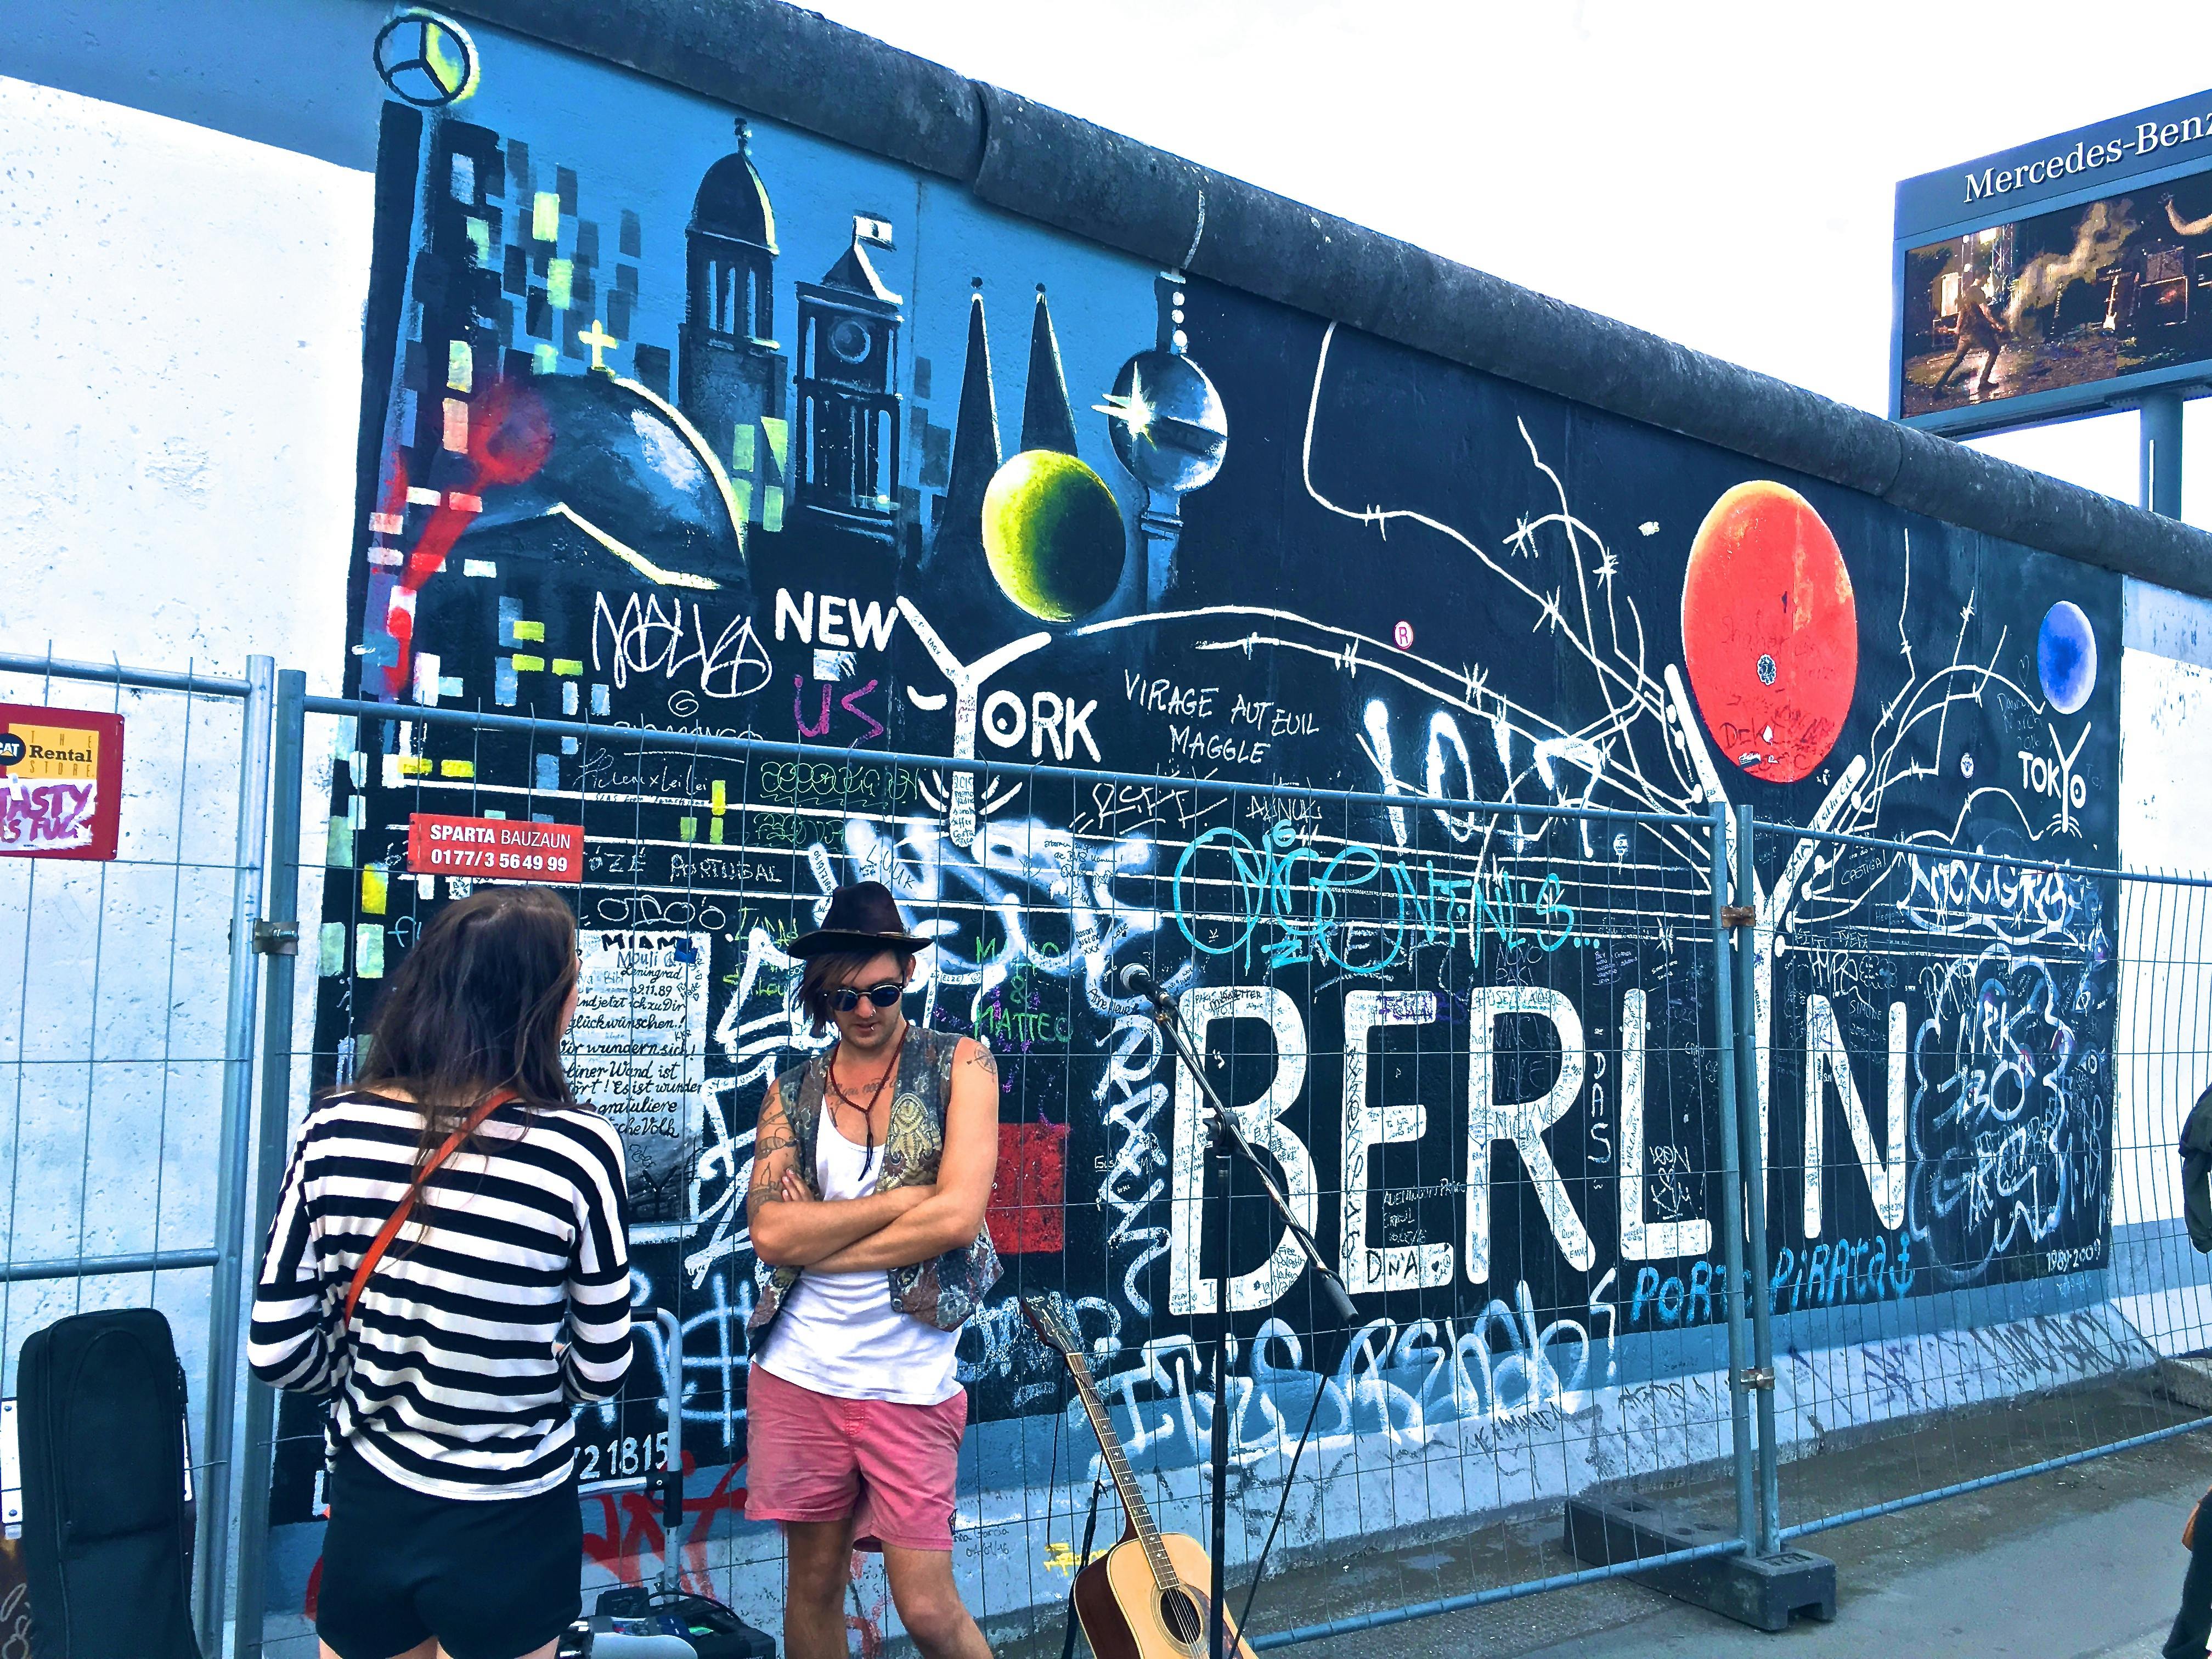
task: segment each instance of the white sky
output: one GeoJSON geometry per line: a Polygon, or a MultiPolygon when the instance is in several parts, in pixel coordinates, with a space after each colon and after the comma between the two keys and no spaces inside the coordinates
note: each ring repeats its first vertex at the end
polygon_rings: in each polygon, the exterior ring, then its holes
{"type": "MultiPolygon", "coordinates": [[[[1898,179],[2212,85],[2212,7],[2023,0],[1999,8],[1829,0],[805,0],[811,9],[959,70],[1523,284],[1885,414],[1893,187],[1898,179]]],[[[1988,441],[1998,453],[2135,499],[2136,427],[2130,414],[1988,441]]],[[[2212,525],[2212,404],[2192,407],[2188,441],[2191,518],[2212,525]]]]}

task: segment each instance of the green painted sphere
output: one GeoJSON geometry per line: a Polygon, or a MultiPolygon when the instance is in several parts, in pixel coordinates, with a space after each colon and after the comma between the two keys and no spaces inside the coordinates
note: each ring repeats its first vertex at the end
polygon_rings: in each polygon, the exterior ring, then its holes
{"type": "Polygon", "coordinates": [[[1117,502],[1097,473],[1075,456],[1054,450],[1033,450],[1018,453],[998,469],[982,502],[982,543],[992,573],[1006,595],[1027,612],[1048,621],[1065,622],[1096,609],[1109,599],[1118,583],[1125,554],[1124,528],[1117,502]]]}

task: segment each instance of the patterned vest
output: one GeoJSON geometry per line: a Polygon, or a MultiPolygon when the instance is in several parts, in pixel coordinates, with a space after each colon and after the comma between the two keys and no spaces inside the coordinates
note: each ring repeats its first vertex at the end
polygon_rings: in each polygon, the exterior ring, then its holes
{"type": "MultiPolygon", "coordinates": [[[[937,1180],[958,1035],[910,1027],[899,1064],[890,1121],[880,1158],[877,1192],[937,1180]]],[[[893,1307],[944,1330],[957,1330],[974,1312],[1000,1275],[1000,1264],[986,1224],[972,1244],[957,1248],[930,1261],[888,1271],[893,1307]]],[[[796,1171],[817,1198],[817,1148],[830,1060],[827,1050],[778,1077],[777,1088],[794,1139],[796,1171]]],[[[770,1267],[756,1262],[757,1301],[747,1323],[750,1348],[755,1352],[804,1271],[797,1267],[770,1267]]]]}

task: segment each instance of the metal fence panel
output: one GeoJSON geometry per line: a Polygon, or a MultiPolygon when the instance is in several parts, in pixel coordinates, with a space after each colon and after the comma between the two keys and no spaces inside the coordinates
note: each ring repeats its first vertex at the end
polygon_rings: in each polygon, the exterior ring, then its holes
{"type": "Polygon", "coordinates": [[[221,1635],[232,1517],[229,1500],[238,1322],[234,1272],[242,1237],[243,1130],[251,1103],[252,953],[237,927],[259,902],[269,663],[256,658],[246,679],[2,656],[8,702],[117,712],[125,719],[120,831],[115,858],[102,861],[0,859],[0,1078],[9,1122],[0,1149],[9,1194],[4,1261],[0,1263],[0,1346],[9,1396],[22,1340],[58,1316],[106,1307],[154,1305],[169,1316],[191,1387],[203,1645],[221,1635]]]}
{"type": "Polygon", "coordinates": [[[1847,914],[1814,908],[1759,947],[1778,1005],[1770,1031],[1756,1039],[1773,1107],[1774,1264],[1765,1298],[1780,1348],[1771,1463],[1778,1465],[1784,1540],[2047,1470],[2201,1425],[2212,1395],[2190,1383],[2190,1353],[2205,1347],[2204,1268],[2181,1226],[2176,1149],[2184,1120],[2203,1083],[2203,879],[2081,869],[1992,851],[1841,836],[1759,825],[1777,857],[1804,846],[1832,866],[1847,866],[1881,902],[1847,914]],[[1821,1222],[1838,1198],[1873,1208],[1882,1229],[1865,1255],[1821,1222]]]}
{"type": "MultiPolygon", "coordinates": [[[[210,1416],[199,1425],[207,1619],[221,1623],[235,1385],[236,1287],[258,1237],[245,1097],[266,777],[276,775],[270,945],[309,875],[304,975],[273,956],[257,1130],[265,1186],[309,1085],[347,1076],[377,992],[431,913],[471,882],[406,867],[408,815],[427,810],[581,823],[586,979],[573,1075],[623,1128],[632,1162],[639,1297],[678,1332],[687,1515],[672,1539],[641,1490],[665,1433],[663,1325],[641,1321],[634,1387],[585,1419],[588,1582],[648,1580],[672,1549],[689,1578],[773,1626],[781,1595],[778,1538],[744,1516],[745,1319],[756,1296],[743,1208],[753,1113],[771,1076],[823,1043],[796,1013],[790,943],[841,880],[883,878],[932,938],[909,1014],[988,1041],[1000,1056],[1002,1170],[990,1218],[1007,1276],[960,1339],[974,1421],[962,1462],[957,1565],[969,1601],[1008,1645],[1050,1644],[1099,1469],[1085,1423],[1012,1298],[1046,1297],[1083,1333],[1144,1490],[1164,1526],[1204,1536],[1216,1278],[1197,1093],[1114,969],[1139,961],[1175,993],[1213,1077],[1355,1293],[1361,1328],[1333,1331],[1255,1195],[1232,1180],[1230,1562],[1359,1559],[1358,1582],[1255,1616],[1260,1644],[1284,1645],[1637,1570],[1576,1565],[1553,1537],[1562,1498],[1625,1486],[1668,1494],[1720,1526],[1694,1556],[1758,1548],[2192,1429],[2205,1419],[2206,1273],[2186,1239],[2172,1146],[2205,1079],[2206,883],[1734,820],[1522,806],[815,749],[737,737],[315,700],[262,669],[208,696],[179,676],[40,684],[43,700],[97,696],[131,716],[125,844],[109,866],[0,862],[0,896],[20,942],[0,964],[11,1214],[0,1340],[76,1308],[146,1300],[169,1308],[210,1416]]],[[[260,1394],[246,1402],[241,1650],[299,1648],[319,1534],[316,1413],[260,1394]]],[[[852,1617],[868,1640],[897,1632],[879,1577],[859,1574],[852,1617]]]]}
{"type": "MultiPolygon", "coordinates": [[[[585,977],[575,1083],[622,1124],[630,1152],[640,1295],[676,1314],[684,1336],[687,1569],[759,1621],[777,1622],[780,1540],[744,1516],[745,1319],[756,1295],[743,1211],[753,1117],[769,1078],[823,1043],[793,1012],[797,963],[783,949],[844,879],[884,878],[937,945],[917,977],[911,1016],[988,1039],[1001,1056],[1001,1176],[991,1217],[1007,1277],[961,1340],[974,1423],[963,1460],[959,1570],[970,1601],[1002,1639],[1055,1631],[1093,1479],[1095,1451],[1052,1354],[1027,1334],[1013,1297],[1051,1297],[1090,1342],[1119,1428],[1164,1525],[1202,1536],[1215,1256],[1202,1234],[1197,1095],[1113,969],[1142,961],[1182,997],[1185,1021],[1352,1287],[1365,1320],[1351,1334],[1322,1328],[1286,1249],[1237,1184],[1231,1561],[1242,1571],[1284,1507],[1277,1559],[1386,1547],[1414,1561],[1482,1521],[1532,1522],[1444,1570],[1414,1564],[1328,1615],[1520,1592],[1571,1568],[1551,1538],[1562,1497],[1634,1474],[1726,1465],[1732,1453],[1723,1180],[1711,821],[1652,814],[1562,811],[1029,766],[979,765],[707,735],[309,699],[333,746],[324,919],[307,930],[320,988],[313,1066],[324,1083],[346,1076],[376,993],[432,910],[470,883],[405,867],[405,823],[412,811],[546,817],[585,826],[585,977]],[[1282,1480],[1310,1412],[1316,1425],[1286,1501],[1282,1480]],[[983,807],[954,838],[962,797],[983,807]]],[[[641,1488],[660,1433],[659,1334],[643,1327],[633,1397],[584,1418],[591,1578],[650,1579],[668,1541],[641,1488]]],[[[276,1462],[269,1641],[279,1651],[312,1570],[317,1446],[313,1413],[286,1401],[276,1462]]],[[[854,1617],[880,1634],[896,1628],[878,1577],[859,1583],[854,1617]]]]}

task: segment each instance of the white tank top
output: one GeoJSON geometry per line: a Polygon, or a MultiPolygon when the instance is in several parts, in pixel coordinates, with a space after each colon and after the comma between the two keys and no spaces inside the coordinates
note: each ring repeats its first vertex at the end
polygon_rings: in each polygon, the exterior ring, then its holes
{"type": "MultiPolygon", "coordinates": [[[[958,1332],[944,1331],[891,1306],[889,1276],[884,1269],[829,1273],[803,1269],[753,1363],[789,1382],[834,1397],[935,1406],[958,1392],[956,1355],[958,1332]]],[[[823,1200],[859,1199],[872,1192],[880,1167],[881,1147],[871,1153],[842,1137],[825,1104],[817,1139],[816,1185],[823,1200]]]]}

